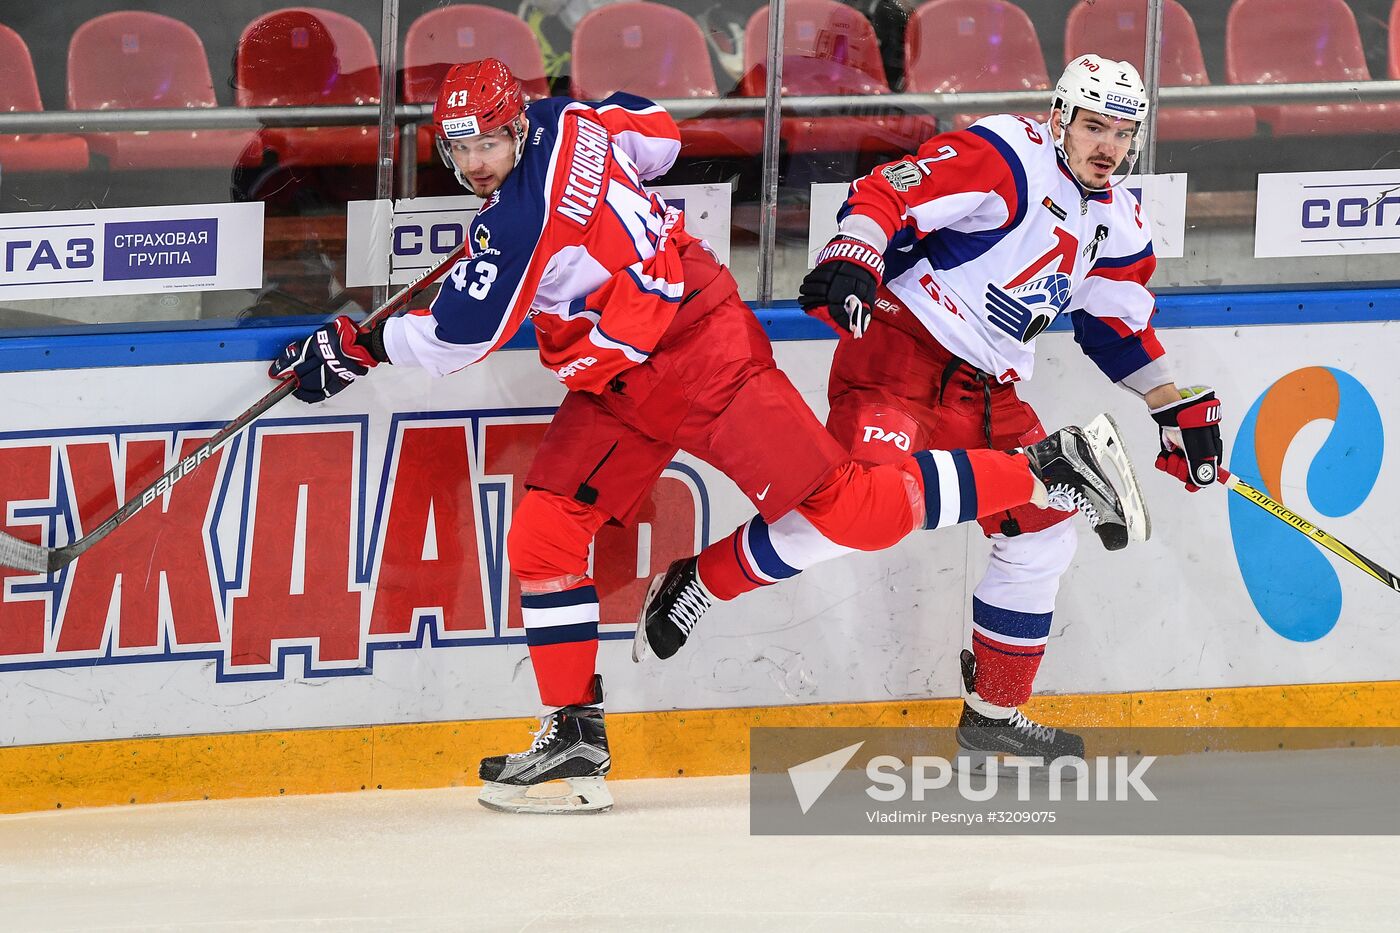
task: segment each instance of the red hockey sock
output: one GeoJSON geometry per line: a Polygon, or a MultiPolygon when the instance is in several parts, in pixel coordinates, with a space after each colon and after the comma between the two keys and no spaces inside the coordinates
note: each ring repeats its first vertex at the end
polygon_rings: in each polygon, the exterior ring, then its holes
{"type": "Polygon", "coordinates": [[[529,650],[543,705],[558,707],[586,702],[591,696],[591,681],[595,671],[599,609],[597,592],[587,573],[588,546],[607,517],[591,507],[570,498],[536,489],[529,490],[514,513],[507,546],[512,568],[521,585],[521,605],[529,650]]]}
{"type": "MultiPolygon", "coordinates": [[[[697,572],[701,583],[714,599],[722,601],[729,600],[774,581],[764,579],[755,572],[745,555],[743,541],[751,523],[745,523],[723,539],[708,546],[698,556],[697,572]]],[[[762,523],[762,519],[756,516],[753,521],[762,523]]]]}

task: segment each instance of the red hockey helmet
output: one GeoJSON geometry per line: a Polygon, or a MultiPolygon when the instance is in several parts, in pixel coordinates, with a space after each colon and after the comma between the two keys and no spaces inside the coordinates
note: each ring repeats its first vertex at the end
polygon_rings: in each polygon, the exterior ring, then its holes
{"type": "Polygon", "coordinates": [[[440,155],[462,183],[467,185],[450,156],[449,146],[452,141],[486,134],[503,127],[508,127],[515,143],[517,164],[523,151],[524,137],[524,103],[521,84],[505,64],[493,57],[450,67],[440,87],[433,112],[434,133],[440,155]]]}

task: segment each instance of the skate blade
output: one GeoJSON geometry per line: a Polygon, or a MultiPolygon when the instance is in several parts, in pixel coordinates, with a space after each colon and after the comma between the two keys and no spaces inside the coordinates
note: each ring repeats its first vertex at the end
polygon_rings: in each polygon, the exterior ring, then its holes
{"type": "Polygon", "coordinates": [[[486,808],[500,812],[517,813],[568,814],[601,813],[611,809],[614,802],[602,776],[571,778],[539,785],[523,786],[486,782],[479,793],[478,802],[486,808]]]}
{"type": "Polygon", "coordinates": [[[635,663],[639,663],[651,652],[646,636],[646,611],[653,599],[660,590],[665,574],[661,573],[654,576],[650,584],[640,612],[632,646],[632,659],[635,663]]]}
{"type": "Polygon", "coordinates": [[[1118,492],[1124,510],[1129,538],[1143,543],[1149,539],[1151,531],[1150,517],[1133,467],[1115,421],[1106,413],[1101,413],[1081,429],[1098,459],[1111,464],[1119,477],[1118,492]]]}

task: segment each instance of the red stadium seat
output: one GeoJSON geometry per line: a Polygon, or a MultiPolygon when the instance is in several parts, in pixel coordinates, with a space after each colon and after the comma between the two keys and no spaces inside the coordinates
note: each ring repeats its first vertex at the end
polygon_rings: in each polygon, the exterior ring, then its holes
{"type": "MultiPolygon", "coordinates": [[[[825,95],[871,96],[890,93],[875,29],[861,12],[833,0],[791,0],[786,6],[784,20],[782,94],[800,96],[825,95]]],[[[894,117],[827,117],[783,119],[782,138],[792,152],[902,151],[914,149],[935,130],[935,121],[930,117],[917,115],[894,117]]],[[[744,49],[745,65],[739,88],[746,97],[765,95],[768,6],[763,6],[750,17],[745,30],[744,49]]]]}
{"type": "MultiPolygon", "coordinates": [[[[378,104],[380,77],[376,45],[364,27],[348,16],[328,10],[308,7],[283,9],[263,15],[248,25],[239,39],[235,72],[236,104],[248,107],[378,104]]],[[[281,165],[351,165],[376,163],[378,156],[378,127],[367,125],[348,127],[315,127],[266,131],[265,138],[281,165]]]]}
{"type": "Polygon", "coordinates": [[[404,101],[411,103],[435,102],[439,83],[451,65],[493,56],[506,64],[522,83],[526,97],[532,100],[548,96],[549,90],[541,54],[534,33],[526,23],[510,12],[477,4],[454,4],[429,11],[414,21],[407,32],[404,47],[404,101]]]}
{"type": "Polygon", "coordinates": [[[1388,67],[1387,72],[1390,79],[1400,79],[1400,0],[1396,0],[1392,6],[1388,19],[1388,67]]]}
{"type": "MultiPolygon", "coordinates": [[[[572,95],[583,100],[599,100],[616,91],[626,91],[650,98],[716,98],[720,96],[702,31],[690,16],[676,9],[652,2],[623,2],[596,9],[580,20],[572,40],[572,95]]],[[[683,143],[683,155],[698,157],[748,157],[762,151],[762,122],[755,119],[698,118],[679,121],[683,143]]]]}
{"type": "MultiPolygon", "coordinates": [[[[198,35],[187,24],[160,14],[137,11],[119,11],[92,18],[77,28],[69,43],[67,71],[67,100],[70,110],[92,110],[211,108],[217,106],[206,52],[198,35]]],[[[248,159],[260,158],[253,131],[208,129],[188,131],[120,132],[85,134],[92,151],[104,157],[112,169],[207,168],[232,169],[249,149],[248,159]]]]}
{"type": "MultiPolygon", "coordinates": [[[[78,171],[88,168],[88,146],[81,137],[68,135],[0,135],[0,171],[17,173],[40,171],[78,171]]],[[[0,24],[0,112],[40,112],[43,108],[30,53],[23,39],[16,32],[0,24]]]]}
{"type": "MultiPolygon", "coordinates": [[[[1044,58],[1033,24],[1026,13],[1005,0],[935,0],[918,8],[907,26],[905,38],[906,60],[905,91],[919,93],[1048,90],[1050,85],[1044,58]]],[[[959,114],[954,119],[954,127],[961,130],[977,119],[977,115],[959,114]]],[[[1047,114],[1042,110],[1028,115],[1043,121],[1047,114]]]]}
{"type": "MultiPolygon", "coordinates": [[[[1141,0],[1080,0],[1068,17],[1065,36],[1066,62],[1086,53],[1095,53],[1111,59],[1127,61],[1142,69],[1146,39],[1146,3],[1141,0]]],[[[1202,108],[1165,107],[1157,115],[1157,138],[1162,141],[1244,139],[1255,135],[1256,124],[1253,108],[1243,105],[1202,108]]],[[[1166,0],[1163,11],[1160,83],[1164,86],[1203,86],[1210,85],[1194,21],[1178,0],[1166,0]]]]}
{"type": "MultiPolygon", "coordinates": [[[[1226,61],[1228,81],[1235,84],[1256,84],[1367,81],[1371,79],[1354,15],[1344,0],[1236,0],[1228,13],[1226,32],[1226,61]]],[[[1254,107],[1257,118],[1271,129],[1274,136],[1363,134],[1400,131],[1400,104],[1382,103],[1304,104],[1254,107]]]]}
{"type": "MultiPolygon", "coordinates": [[[[477,4],[454,4],[429,11],[414,21],[407,32],[404,45],[403,80],[404,101],[408,103],[434,103],[443,77],[451,65],[491,57],[502,60],[521,81],[527,101],[549,96],[549,88],[539,47],[534,33],[526,23],[510,12],[477,4]]],[[[419,129],[418,156],[420,162],[436,160],[431,128],[426,126],[419,129]]]]}

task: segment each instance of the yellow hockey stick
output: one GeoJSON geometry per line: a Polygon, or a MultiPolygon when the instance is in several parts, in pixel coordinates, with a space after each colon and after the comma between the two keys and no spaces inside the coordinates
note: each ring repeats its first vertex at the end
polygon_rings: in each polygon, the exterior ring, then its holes
{"type": "Polygon", "coordinates": [[[1394,590],[1400,593],[1400,577],[1357,552],[1328,533],[1295,513],[1260,490],[1250,485],[1222,468],[1219,472],[1220,481],[1230,489],[1289,525],[1315,542],[1394,590]]]}

